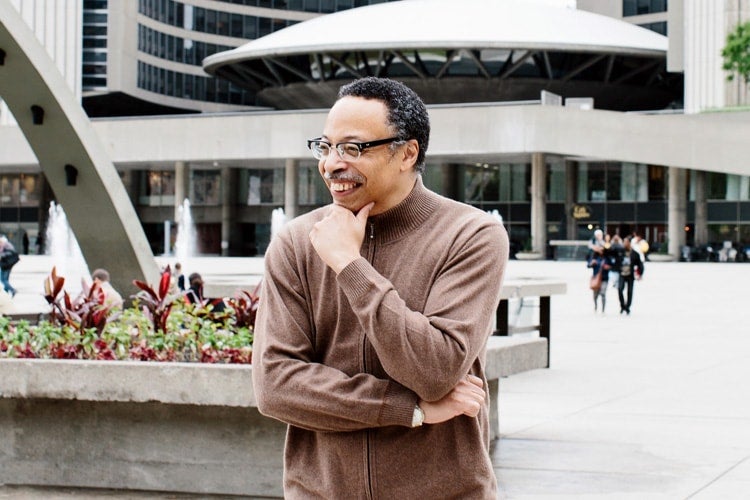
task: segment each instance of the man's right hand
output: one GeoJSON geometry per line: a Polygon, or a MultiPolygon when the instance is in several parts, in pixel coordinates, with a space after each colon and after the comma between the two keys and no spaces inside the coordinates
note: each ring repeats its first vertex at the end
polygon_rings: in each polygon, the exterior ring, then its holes
{"type": "Polygon", "coordinates": [[[424,424],[434,424],[444,422],[453,418],[459,415],[466,415],[472,417],[476,417],[480,410],[486,395],[483,387],[483,381],[478,377],[468,374],[444,397],[438,401],[430,402],[420,400],[419,405],[424,413],[424,424]]]}

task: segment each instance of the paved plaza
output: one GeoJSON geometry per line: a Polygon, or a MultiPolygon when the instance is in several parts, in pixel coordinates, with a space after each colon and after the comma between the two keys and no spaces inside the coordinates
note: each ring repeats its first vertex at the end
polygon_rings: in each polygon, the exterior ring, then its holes
{"type": "MultiPolygon", "coordinates": [[[[510,261],[508,279],[538,276],[567,282],[567,295],[552,297],[552,343],[550,368],[515,375],[500,381],[500,439],[494,446],[493,457],[501,489],[500,498],[511,500],[572,499],[750,499],[750,338],[746,283],[750,277],[750,264],[729,263],[647,263],[644,279],[637,283],[631,316],[620,315],[616,290],[609,288],[606,314],[595,313],[588,283],[589,273],[583,262],[510,261]]],[[[47,310],[41,295],[43,279],[51,267],[48,257],[25,256],[10,278],[19,291],[12,304],[15,309],[47,310]]],[[[203,258],[183,270],[201,272],[208,283],[256,283],[262,266],[260,259],[231,259],[203,258]]],[[[17,488],[0,486],[0,499],[40,498],[133,499],[199,498],[181,495],[17,488]]],[[[11,305],[2,297],[0,307],[6,311],[11,305]]],[[[524,309],[520,317],[534,313],[533,307],[524,309]]]]}

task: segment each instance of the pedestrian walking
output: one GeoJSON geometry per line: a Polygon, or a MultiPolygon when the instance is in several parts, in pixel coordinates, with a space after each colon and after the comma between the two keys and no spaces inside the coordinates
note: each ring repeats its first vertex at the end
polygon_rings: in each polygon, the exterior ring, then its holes
{"type": "Polygon", "coordinates": [[[9,241],[5,235],[0,235],[0,281],[2,284],[5,291],[13,297],[16,295],[17,291],[10,283],[10,276],[12,268],[19,262],[20,257],[13,244],[9,241]]]}
{"type": "Polygon", "coordinates": [[[630,315],[634,288],[634,282],[642,278],[644,271],[644,264],[639,254],[632,246],[630,238],[625,238],[623,242],[623,250],[618,265],[620,277],[618,285],[618,296],[621,308],[620,314],[625,313],[630,315]],[[623,294],[626,287],[627,289],[627,295],[623,294]]]}
{"type": "Polygon", "coordinates": [[[612,267],[610,263],[609,258],[604,247],[599,246],[595,246],[592,251],[587,263],[587,267],[591,269],[593,274],[591,278],[590,285],[593,294],[594,310],[596,313],[599,300],[601,301],[601,313],[605,313],[606,301],[606,294],[608,286],[609,275],[609,271],[612,267]]]}

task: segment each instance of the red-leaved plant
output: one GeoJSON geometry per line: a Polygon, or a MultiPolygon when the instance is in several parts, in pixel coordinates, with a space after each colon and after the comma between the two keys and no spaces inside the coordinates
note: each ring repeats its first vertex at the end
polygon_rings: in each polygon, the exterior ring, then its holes
{"type": "Polygon", "coordinates": [[[143,307],[143,312],[151,321],[155,331],[167,332],[167,320],[172,309],[175,298],[170,295],[171,270],[168,264],[161,274],[158,290],[154,290],[151,286],[144,282],[137,280],[132,281],[140,290],[133,298],[139,299],[143,307]]]}
{"type": "Polygon", "coordinates": [[[65,279],[57,274],[54,266],[51,273],[44,282],[46,301],[51,305],[50,318],[53,323],[61,325],[68,325],[81,332],[93,328],[100,335],[112,313],[111,307],[105,305],[105,295],[98,282],[89,284],[82,280],[82,291],[75,299],[71,299],[68,293],[63,290],[65,279]]]}
{"type": "Polygon", "coordinates": [[[236,326],[254,328],[259,302],[259,292],[262,281],[256,285],[252,293],[245,290],[238,291],[235,297],[226,300],[227,306],[233,310],[236,326]]]}

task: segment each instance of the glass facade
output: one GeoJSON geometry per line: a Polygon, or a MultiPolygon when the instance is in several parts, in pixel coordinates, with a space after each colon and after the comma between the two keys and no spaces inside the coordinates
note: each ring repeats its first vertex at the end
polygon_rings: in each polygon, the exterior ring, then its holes
{"type": "Polygon", "coordinates": [[[38,241],[39,231],[39,216],[42,194],[40,174],[7,173],[0,175],[0,233],[5,234],[18,250],[27,253],[36,253],[41,249],[42,241],[38,241]]]}
{"type": "Polygon", "coordinates": [[[147,171],[140,178],[141,182],[140,189],[139,204],[147,206],[175,206],[175,176],[174,171],[147,171]]]}
{"type": "Polygon", "coordinates": [[[226,81],[210,77],[206,77],[170,70],[138,61],[138,87],[156,93],[179,98],[199,100],[209,102],[226,103],[242,105],[250,105],[254,104],[254,98],[244,91],[226,81]]]}
{"type": "Polygon", "coordinates": [[[83,21],[82,28],[83,32],[82,49],[82,90],[86,91],[95,90],[107,90],[107,47],[108,23],[107,0],[83,0],[83,21]]]}

